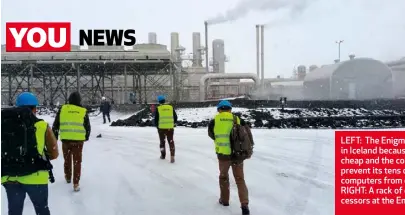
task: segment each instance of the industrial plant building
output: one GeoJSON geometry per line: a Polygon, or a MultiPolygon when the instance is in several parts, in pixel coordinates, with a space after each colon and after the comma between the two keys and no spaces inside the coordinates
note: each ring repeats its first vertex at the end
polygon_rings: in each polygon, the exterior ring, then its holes
{"type": "Polygon", "coordinates": [[[179,33],[173,32],[170,36],[171,40],[170,49],[165,45],[159,44],[156,33],[148,33],[148,43],[138,44],[129,49],[120,46],[112,47],[90,47],[83,49],[78,46],[72,46],[72,51],[63,53],[8,53],[2,45],[1,61],[2,104],[13,104],[18,93],[28,90],[37,94],[42,104],[64,104],[71,91],[80,91],[86,104],[97,104],[103,95],[117,104],[140,103],[154,103],[157,95],[162,94],[167,95],[169,101],[200,101],[245,95],[260,99],[276,99],[283,97],[294,100],[365,99],[405,97],[405,59],[385,63],[372,59],[351,57],[344,61],[322,66],[312,65],[308,67],[303,65],[297,67],[297,75],[292,78],[264,78],[264,59],[263,48],[259,40],[264,38],[263,28],[256,26],[257,39],[257,56],[256,74],[253,68],[251,73],[226,73],[226,64],[225,45],[223,40],[215,39],[210,46],[212,50],[212,57],[208,59],[207,34],[205,47],[201,45],[201,37],[199,32],[192,33],[192,54],[186,55],[185,50],[180,43],[179,33]]]}

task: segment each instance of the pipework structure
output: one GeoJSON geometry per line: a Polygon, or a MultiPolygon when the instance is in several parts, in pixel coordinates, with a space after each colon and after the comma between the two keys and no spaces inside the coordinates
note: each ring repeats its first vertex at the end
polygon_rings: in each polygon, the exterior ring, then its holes
{"type": "Polygon", "coordinates": [[[170,35],[170,47],[158,43],[157,36],[154,32],[148,33],[148,43],[137,44],[130,48],[118,46],[110,47],[87,47],[87,49],[72,45],[71,52],[59,53],[11,53],[5,51],[5,45],[2,45],[1,61],[2,105],[14,105],[16,96],[23,91],[29,91],[34,93],[38,96],[40,104],[47,105],[65,104],[70,93],[77,90],[82,94],[83,104],[98,104],[103,96],[116,104],[143,103],[155,103],[157,94],[165,94],[170,102],[183,101],[195,101],[209,99],[215,99],[249,94],[257,86],[246,82],[240,82],[241,79],[253,79],[257,84],[260,76],[250,74],[246,76],[224,72],[227,60],[224,47],[224,41],[220,39],[212,40],[212,72],[210,68],[210,62],[208,56],[208,23],[205,21],[205,47],[201,45],[200,32],[193,32],[192,55],[185,55],[185,48],[180,45],[179,33],[173,31],[170,35]],[[203,96],[201,92],[201,82],[204,78],[203,96]],[[206,59],[204,68],[202,64],[204,54],[206,59]],[[189,66],[185,65],[189,62],[193,62],[189,66]]]}
{"type": "MultiPolygon", "coordinates": [[[[50,105],[62,104],[66,102],[70,93],[77,90],[82,94],[83,104],[97,104],[103,95],[117,104],[124,103],[129,103],[129,93],[136,93],[136,103],[147,103],[155,99],[155,92],[163,93],[172,98],[173,92],[172,87],[174,83],[170,81],[173,75],[173,64],[170,59],[170,55],[165,46],[157,44],[139,44],[134,46],[132,51],[125,51],[122,46],[106,49],[91,47],[87,50],[82,50],[77,46],[73,46],[71,52],[61,53],[11,53],[2,48],[1,61],[2,101],[2,105],[14,105],[16,96],[23,91],[30,91],[37,95],[41,104],[50,105]]],[[[153,35],[150,41],[154,41],[153,35]]]]}

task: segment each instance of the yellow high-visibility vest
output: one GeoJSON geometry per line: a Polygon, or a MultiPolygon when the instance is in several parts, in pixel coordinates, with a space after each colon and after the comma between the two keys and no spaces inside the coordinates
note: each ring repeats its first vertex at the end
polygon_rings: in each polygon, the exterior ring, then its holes
{"type": "MultiPolygon", "coordinates": [[[[49,172],[46,170],[41,170],[34,173],[24,176],[2,176],[1,178],[1,182],[2,184],[6,182],[17,182],[23,184],[39,185],[44,184],[48,184],[49,172]]],[[[37,148],[38,152],[41,156],[44,156],[45,140],[46,131],[48,127],[48,124],[44,121],[39,121],[35,123],[36,133],[37,148]]]]}
{"type": "MultiPolygon", "coordinates": [[[[232,149],[231,151],[230,136],[233,126],[233,114],[228,112],[223,112],[217,114],[214,119],[215,123],[214,129],[215,141],[215,150],[217,154],[227,155],[231,155],[232,149]]],[[[238,116],[237,119],[237,124],[240,124],[240,120],[238,116]]]]}
{"type": "Polygon", "coordinates": [[[86,136],[86,132],[85,128],[83,124],[84,122],[84,118],[87,112],[87,109],[85,108],[74,105],[68,104],[66,104],[62,106],[60,114],[60,139],[65,140],[71,140],[84,141],[86,136]]]}
{"type": "Polygon", "coordinates": [[[173,108],[172,106],[167,104],[162,104],[164,105],[159,105],[157,108],[158,114],[159,112],[159,117],[158,128],[163,129],[169,129],[174,128],[174,123],[173,108]]]}

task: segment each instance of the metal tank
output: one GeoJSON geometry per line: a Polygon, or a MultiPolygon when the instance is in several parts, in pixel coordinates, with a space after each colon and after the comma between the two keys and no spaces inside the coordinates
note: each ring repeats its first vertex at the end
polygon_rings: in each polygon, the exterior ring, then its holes
{"type": "Polygon", "coordinates": [[[195,67],[202,67],[202,61],[201,44],[201,37],[199,32],[193,32],[192,36],[193,50],[193,62],[192,66],[195,67]]]}
{"type": "Polygon", "coordinates": [[[212,41],[213,53],[213,69],[214,73],[225,73],[225,58],[224,41],[220,39],[216,39],[212,41]]]}
{"type": "Polygon", "coordinates": [[[304,79],[306,75],[306,66],[302,65],[301,65],[297,67],[297,76],[298,80],[304,80],[304,79]]]}
{"type": "Polygon", "coordinates": [[[172,57],[174,60],[177,59],[177,55],[176,50],[179,46],[179,33],[175,32],[172,32],[171,35],[171,53],[172,57]]]}
{"type": "Polygon", "coordinates": [[[151,32],[149,33],[148,34],[148,43],[151,44],[157,44],[157,36],[155,32],[151,32]]]}

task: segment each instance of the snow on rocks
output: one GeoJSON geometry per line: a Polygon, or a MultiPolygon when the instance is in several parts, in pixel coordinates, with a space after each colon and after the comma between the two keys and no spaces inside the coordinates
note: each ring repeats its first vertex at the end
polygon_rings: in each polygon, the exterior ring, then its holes
{"type": "MultiPolygon", "coordinates": [[[[254,128],[370,128],[393,127],[401,127],[405,126],[405,111],[383,110],[369,110],[361,108],[354,109],[346,108],[339,109],[337,108],[314,108],[310,109],[288,108],[283,109],[277,108],[263,108],[259,109],[237,108],[233,108],[233,112],[249,123],[254,128]]],[[[207,127],[209,122],[218,113],[215,107],[207,108],[180,108],[176,110],[178,117],[178,122],[176,126],[182,126],[194,128],[203,127],[207,127]]],[[[111,126],[154,126],[153,116],[149,109],[145,109],[128,118],[119,120],[112,123],[111,126]]]]}

